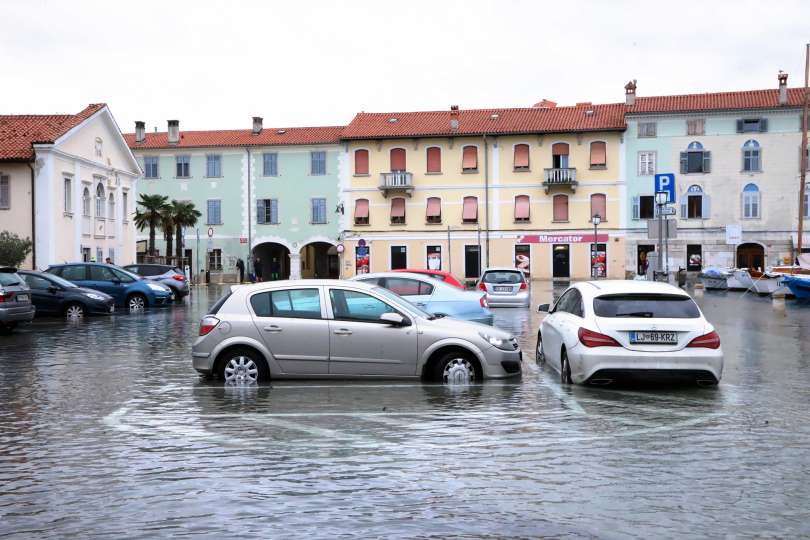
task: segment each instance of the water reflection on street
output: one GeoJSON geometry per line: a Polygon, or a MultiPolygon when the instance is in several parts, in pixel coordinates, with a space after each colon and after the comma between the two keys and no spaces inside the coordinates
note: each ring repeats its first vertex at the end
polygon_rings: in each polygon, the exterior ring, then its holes
{"type": "MultiPolygon", "coordinates": [[[[221,291],[214,287],[197,291],[184,305],[138,314],[123,314],[71,324],[47,319],[0,340],[0,536],[14,538],[140,538],[197,535],[213,538],[478,536],[661,537],[769,536],[794,537],[810,535],[808,503],[810,492],[810,305],[788,304],[786,312],[773,311],[769,299],[734,293],[707,294],[698,302],[721,336],[726,356],[724,379],[718,388],[674,387],[597,388],[559,385],[557,374],[532,360],[540,313],[522,309],[496,309],[496,325],[516,333],[525,353],[523,379],[453,388],[418,382],[280,382],[258,387],[229,387],[200,380],[190,366],[189,348],[200,316],[221,291]]],[[[547,283],[532,286],[534,307],[560,293],[547,283]]]]}

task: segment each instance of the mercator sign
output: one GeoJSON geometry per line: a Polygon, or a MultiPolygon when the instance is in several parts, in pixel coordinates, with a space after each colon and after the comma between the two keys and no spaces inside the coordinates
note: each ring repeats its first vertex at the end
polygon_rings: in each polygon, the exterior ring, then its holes
{"type": "MultiPolygon", "coordinates": [[[[517,243],[557,243],[561,244],[572,243],[594,243],[594,234],[542,234],[540,235],[524,235],[517,238],[517,243]]],[[[606,243],[609,239],[609,234],[598,234],[596,237],[596,243],[606,243]]]]}

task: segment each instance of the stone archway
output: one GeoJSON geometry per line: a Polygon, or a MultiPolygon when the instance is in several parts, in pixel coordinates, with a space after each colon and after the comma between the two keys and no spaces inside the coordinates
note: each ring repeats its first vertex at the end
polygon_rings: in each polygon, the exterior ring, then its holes
{"type": "Polygon", "coordinates": [[[765,254],[764,247],[757,243],[744,243],[737,246],[736,254],[737,264],[737,268],[746,268],[754,270],[764,270],[765,264],[765,254]]]}
{"type": "Polygon", "coordinates": [[[290,251],[285,245],[275,242],[264,242],[255,245],[252,250],[253,264],[253,270],[259,281],[259,275],[261,272],[261,281],[267,281],[289,279],[291,274],[291,262],[290,251]],[[261,268],[259,273],[259,267],[259,264],[261,268]]]}
{"type": "Polygon", "coordinates": [[[336,247],[331,242],[315,241],[303,245],[300,250],[301,278],[328,279],[326,278],[335,279],[339,278],[340,270],[340,265],[336,247]]]}

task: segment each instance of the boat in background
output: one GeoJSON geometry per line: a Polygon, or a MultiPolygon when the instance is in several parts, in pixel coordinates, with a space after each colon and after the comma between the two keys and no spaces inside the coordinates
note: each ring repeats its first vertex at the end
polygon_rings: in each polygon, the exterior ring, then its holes
{"type": "MultiPolygon", "coordinates": [[[[739,284],[739,287],[734,287],[735,289],[750,290],[754,288],[754,282],[753,278],[746,268],[740,269],[735,269],[732,274],[735,284],[739,284]]],[[[729,283],[729,288],[732,288],[730,284],[729,283]]]]}
{"type": "Polygon", "coordinates": [[[698,275],[699,280],[703,284],[705,289],[718,290],[728,290],[728,278],[733,275],[729,270],[718,268],[707,268],[698,275]]]}
{"type": "Polygon", "coordinates": [[[784,275],[782,278],[782,283],[790,289],[790,290],[797,299],[810,299],[810,276],[790,275],[784,275]]]}
{"type": "Polygon", "coordinates": [[[749,273],[753,279],[753,289],[757,294],[764,295],[770,295],[782,286],[782,274],[771,272],[750,271],[749,273]]]}
{"type": "Polygon", "coordinates": [[[739,278],[737,274],[737,270],[730,270],[731,274],[727,279],[727,286],[729,290],[748,290],[750,287],[743,284],[743,283],[739,278]]]}

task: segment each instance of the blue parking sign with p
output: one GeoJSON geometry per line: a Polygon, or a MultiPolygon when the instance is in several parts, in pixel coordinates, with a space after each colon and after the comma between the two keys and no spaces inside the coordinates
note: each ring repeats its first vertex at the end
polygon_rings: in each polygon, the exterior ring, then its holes
{"type": "Polygon", "coordinates": [[[672,173],[667,173],[665,174],[656,174],[654,178],[655,185],[654,188],[655,192],[668,192],[668,203],[675,203],[675,175],[672,173]]]}

